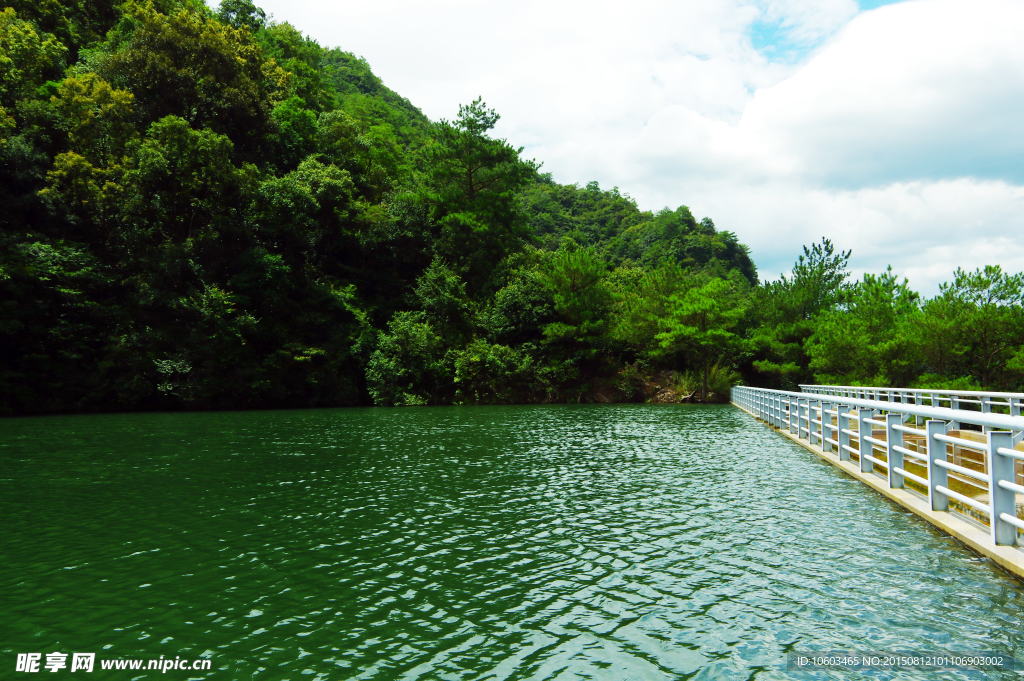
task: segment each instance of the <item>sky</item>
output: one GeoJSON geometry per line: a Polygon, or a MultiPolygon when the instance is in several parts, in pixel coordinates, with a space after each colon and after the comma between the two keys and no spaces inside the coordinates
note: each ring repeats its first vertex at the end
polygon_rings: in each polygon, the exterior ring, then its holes
{"type": "Polygon", "coordinates": [[[839,0],[516,1],[464,0],[256,0],[277,21],[287,21],[325,46],[336,46],[364,57],[382,80],[433,119],[456,117],[459,105],[480,97],[503,116],[494,132],[537,160],[559,182],[618,187],[647,211],[687,204],[698,219],[706,216],[748,245],[763,281],[789,271],[802,246],[828,238],[839,248],[851,250],[854,275],[892,269],[928,297],[958,269],[997,264],[1012,272],[1024,271],[1024,22],[1023,0],[906,0],[902,2],[839,0]]]}

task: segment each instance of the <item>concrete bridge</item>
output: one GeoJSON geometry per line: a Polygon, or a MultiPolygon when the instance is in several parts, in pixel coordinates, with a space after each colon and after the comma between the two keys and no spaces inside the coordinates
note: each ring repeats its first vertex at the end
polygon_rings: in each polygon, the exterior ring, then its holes
{"type": "Polygon", "coordinates": [[[732,388],[731,403],[868,486],[952,536],[1015,575],[1024,578],[1024,421],[1024,394],[969,391],[924,390],[843,386],[801,385],[802,393],[740,386],[732,388]]]}

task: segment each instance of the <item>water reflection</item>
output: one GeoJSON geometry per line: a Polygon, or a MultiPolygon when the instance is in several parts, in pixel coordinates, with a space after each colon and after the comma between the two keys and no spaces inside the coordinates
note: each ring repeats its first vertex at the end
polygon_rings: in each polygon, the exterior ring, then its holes
{"type": "MultiPolygon", "coordinates": [[[[733,408],[621,405],[136,415],[6,420],[0,447],[3,562],[0,566],[0,645],[12,664],[17,651],[93,651],[100,658],[212,657],[210,678],[475,679],[565,679],[792,678],[783,668],[789,650],[939,651],[1015,650],[1022,642],[1021,584],[733,408]]],[[[990,678],[983,674],[933,673],[928,678],[990,678]]],[[[802,678],[851,678],[851,674],[818,672],[802,678]]]]}

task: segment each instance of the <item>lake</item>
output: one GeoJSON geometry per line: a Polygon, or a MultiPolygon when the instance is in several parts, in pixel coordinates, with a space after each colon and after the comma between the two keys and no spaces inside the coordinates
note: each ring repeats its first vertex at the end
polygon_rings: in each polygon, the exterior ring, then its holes
{"type": "MultiPolygon", "coordinates": [[[[0,421],[0,667],[10,673],[19,653],[95,652],[97,672],[103,659],[208,659],[210,670],[109,671],[110,678],[327,679],[784,679],[790,651],[1009,652],[1024,660],[1024,585],[733,407],[686,405],[545,405],[39,417],[0,421]]],[[[1002,678],[980,672],[874,673],[863,678],[1002,678]]],[[[852,678],[850,673],[817,671],[798,678],[852,678]]]]}

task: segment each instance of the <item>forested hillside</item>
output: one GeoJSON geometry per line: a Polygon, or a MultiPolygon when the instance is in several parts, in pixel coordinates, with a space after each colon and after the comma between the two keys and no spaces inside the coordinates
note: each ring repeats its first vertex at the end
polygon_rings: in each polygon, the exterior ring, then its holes
{"type": "Polygon", "coordinates": [[[414,105],[382,84],[365,61],[337,48],[324,48],[286,23],[271,22],[248,0],[225,0],[215,10],[196,0],[8,2],[0,12],[0,414],[111,410],[196,409],[671,399],[690,394],[721,401],[741,371],[748,381],[791,386],[800,380],[957,381],[999,387],[1018,385],[1024,368],[1020,347],[1020,278],[961,273],[940,298],[925,303],[886,274],[850,285],[845,259],[826,242],[808,251],[789,277],[762,285],[745,246],[684,206],[648,213],[616,188],[558,184],[512,144],[491,135],[499,115],[478,99],[461,107],[453,120],[429,121],[414,105]],[[992,341],[978,350],[976,329],[992,308],[992,341]]]}
{"type": "Polygon", "coordinates": [[[756,280],[751,260],[734,238],[694,219],[686,208],[651,215],[614,191],[556,185],[511,145],[488,134],[498,117],[480,101],[467,104],[453,121],[430,122],[412,104],[383,85],[364,61],[339,49],[325,49],[286,23],[272,23],[248,0],[226,0],[215,10],[193,0],[154,2],[15,2],[0,13],[0,288],[0,410],[15,413],[105,409],[233,408],[593,399],[600,390],[614,393],[620,369],[658,343],[620,328],[624,297],[642,298],[653,272],[678,280],[737,274],[729,285],[744,289],[756,280]]]}

